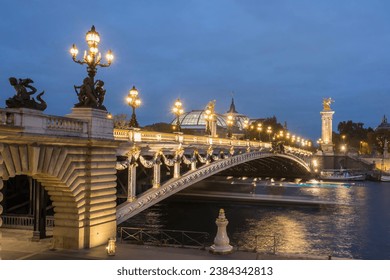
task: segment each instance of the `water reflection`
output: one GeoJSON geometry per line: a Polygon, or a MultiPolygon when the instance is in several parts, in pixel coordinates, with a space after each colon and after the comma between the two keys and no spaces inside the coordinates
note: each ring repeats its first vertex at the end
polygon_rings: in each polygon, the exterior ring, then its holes
{"type": "Polygon", "coordinates": [[[335,202],[335,205],[325,205],[317,207],[288,207],[277,204],[272,205],[242,203],[231,201],[212,201],[200,199],[180,197],[169,199],[136,216],[127,223],[132,226],[155,227],[170,229],[204,231],[209,232],[212,240],[216,232],[215,219],[220,208],[224,208],[229,222],[227,229],[231,240],[235,245],[254,247],[256,235],[271,236],[280,235],[277,251],[281,253],[294,253],[298,254],[327,255],[350,258],[377,259],[390,259],[390,182],[386,185],[379,183],[367,182],[363,185],[340,185],[324,187],[295,186],[283,181],[282,186],[265,184],[259,179],[253,187],[253,180],[248,180],[248,184],[229,184],[203,183],[192,189],[193,192],[206,191],[229,191],[271,195],[284,197],[288,196],[301,197],[335,202]]]}

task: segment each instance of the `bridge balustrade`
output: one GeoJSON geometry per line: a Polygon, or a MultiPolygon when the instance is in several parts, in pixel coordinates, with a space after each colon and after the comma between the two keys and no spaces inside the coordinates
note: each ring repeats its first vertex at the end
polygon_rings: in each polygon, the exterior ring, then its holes
{"type": "Polygon", "coordinates": [[[266,142],[233,139],[213,137],[197,135],[193,135],[172,133],[165,133],[159,132],[138,130],[120,129],[114,129],[113,133],[115,140],[120,140],[125,141],[136,142],[159,143],[159,142],[176,143],[180,143],[184,145],[198,144],[201,145],[213,145],[229,147],[247,147],[258,148],[262,147],[267,148],[271,148],[271,144],[266,142]]]}
{"type": "Polygon", "coordinates": [[[56,136],[61,135],[83,137],[88,137],[88,123],[89,122],[73,118],[57,116],[46,115],[39,111],[23,108],[25,109],[0,109],[1,124],[6,126],[18,128],[24,132],[37,134],[54,135],[56,136]]]}

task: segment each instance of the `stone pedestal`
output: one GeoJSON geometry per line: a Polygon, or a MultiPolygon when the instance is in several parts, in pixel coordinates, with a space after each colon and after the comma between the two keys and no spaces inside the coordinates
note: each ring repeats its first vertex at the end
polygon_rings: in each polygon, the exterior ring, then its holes
{"type": "Polygon", "coordinates": [[[229,244],[230,241],[227,235],[227,233],[226,228],[228,224],[228,220],[226,219],[224,210],[220,209],[218,218],[216,220],[216,224],[218,228],[217,233],[217,234],[214,240],[214,244],[210,247],[210,252],[216,254],[227,254],[232,253],[234,247],[229,244]]]}
{"type": "Polygon", "coordinates": [[[89,108],[72,108],[72,113],[68,114],[67,117],[88,121],[88,136],[91,138],[110,139],[114,139],[113,132],[114,125],[113,124],[113,120],[107,117],[107,111],[97,109],[89,108]]]}

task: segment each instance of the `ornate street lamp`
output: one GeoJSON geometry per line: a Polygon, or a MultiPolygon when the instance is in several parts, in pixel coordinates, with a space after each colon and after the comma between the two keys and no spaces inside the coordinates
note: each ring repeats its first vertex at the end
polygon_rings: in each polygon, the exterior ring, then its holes
{"type": "Polygon", "coordinates": [[[141,100],[138,95],[139,94],[137,89],[133,86],[128,95],[126,99],[128,105],[132,107],[132,114],[131,119],[129,125],[132,128],[138,128],[139,126],[139,125],[136,118],[135,109],[139,107],[141,104],[141,100]]]}
{"type": "Polygon", "coordinates": [[[106,108],[102,105],[104,100],[104,96],[106,91],[103,88],[104,82],[100,80],[95,81],[94,79],[97,71],[97,66],[104,67],[110,66],[114,58],[113,54],[111,50],[108,51],[106,55],[107,63],[101,63],[101,54],[98,49],[98,46],[100,42],[100,34],[96,31],[93,25],[86,35],[86,41],[89,47],[88,51],[84,51],[84,55],[82,60],[77,60],[78,49],[74,43],[70,51],[73,61],[81,65],[86,64],[87,66],[88,77],[85,78],[82,86],[74,86],[76,92],[78,96],[79,103],[75,104],[75,107],[85,107],[96,108],[106,110],[106,108]]]}
{"type": "Polygon", "coordinates": [[[181,132],[180,120],[179,118],[184,112],[184,111],[182,107],[182,101],[181,103],[180,99],[177,99],[174,104],[173,109],[172,107],[172,111],[176,116],[176,130],[177,132],[181,132]]]}
{"type": "Polygon", "coordinates": [[[215,107],[215,100],[211,101],[210,101],[206,107],[204,114],[204,116],[206,123],[206,134],[210,135],[214,137],[215,135],[214,136],[215,131],[213,131],[214,129],[212,126],[214,121],[215,113],[214,109],[215,107]]]}
{"type": "Polygon", "coordinates": [[[232,137],[232,127],[234,123],[234,116],[232,114],[228,114],[227,117],[226,123],[227,123],[228,132],[227,137],[230,138],[232,137]]]}

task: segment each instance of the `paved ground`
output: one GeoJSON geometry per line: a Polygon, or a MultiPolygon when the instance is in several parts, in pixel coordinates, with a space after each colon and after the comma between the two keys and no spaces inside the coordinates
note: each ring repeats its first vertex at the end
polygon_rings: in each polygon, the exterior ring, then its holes
{"type": "Polygon", "coordinates": [[[247,260],[266,259],[270,260],[275,259],[283,260],[290,259],[328,259],[327,256],[280,255],[264,254],[259,254],[252,252],[235,251],[231,254],[225,255],[217,255],[211,254],[208,250],[162,247],[147,246],[124,244],[117,243],[116,256],[108,256],[104,246],[100,246],[95,248],[82,250],[72,250],[52,249],[52,241],[50,238],[42,240],[38,242],[31,242],[32,231],[22,230],[0,229],[2,232],[2,237],[0,244],[2,248],[0,251],[0,259],[7,260],[29,259],[30,260],[87,260],[99,259],[134,260],[247,260]]]}

